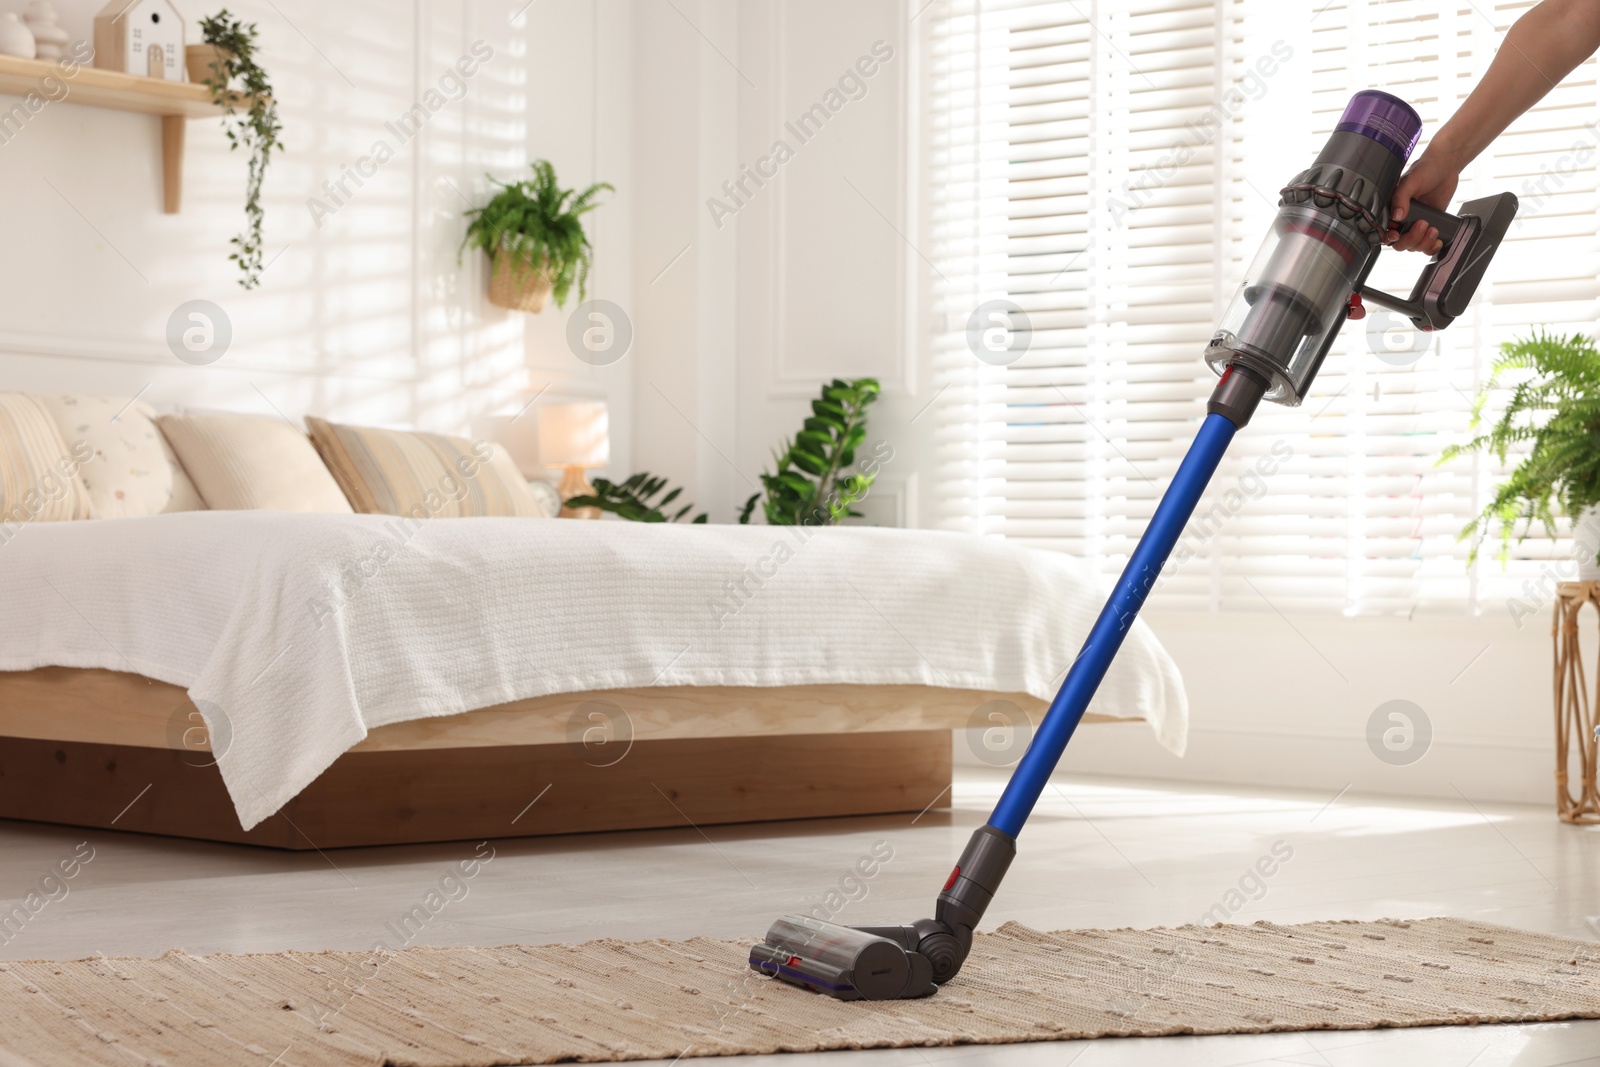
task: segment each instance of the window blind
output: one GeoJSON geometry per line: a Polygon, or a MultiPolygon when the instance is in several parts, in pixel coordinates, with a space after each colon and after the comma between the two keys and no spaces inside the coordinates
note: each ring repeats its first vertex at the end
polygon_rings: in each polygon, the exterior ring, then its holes
{"type": "MultiPolygon", "coordinates": [[[[935,0],[924,42],[928,108],[924,174],[934,377],[940,522],[1075,554],[1114,574],[1119,571],[1195,432],[1214,381],[1200,353],[1276,211],[1277,190],[1311,160],[1353,91],[1381,87],[1414,103],[1432,132],[1475,84],[1523,2],[1448,8],[1418,0],[1352,0],[1318,5],[1270,0],[935,0]]],[[[1435,466],[1441,448],[1467,436],[1471,405],[1501,342],[1536,325],[1588,331],[1600,293],[1595,165],[1573,166],[1574,145],[1600,143],[1593,60],[1509,131],[1465,176],[1456,201],[1510,188],[1524,198],[1522,214],[1471,311],[1447,331],[1430,337],[1379,311],[1346,327],[1303,408],[1264,407],[1231,451],[1163,578],[1162,604],[1202,608],[1399,614],[1498,607],[1548,581],[1571,547],[1536,531],[1503,572],[1492,550],[1470,568],[1456,534],[1487,498],[1498,470],[1486,459],[1435,466]]],[[[1386,254],[1373,281],[1406,294],[1423,256],[1386,254]]]]}

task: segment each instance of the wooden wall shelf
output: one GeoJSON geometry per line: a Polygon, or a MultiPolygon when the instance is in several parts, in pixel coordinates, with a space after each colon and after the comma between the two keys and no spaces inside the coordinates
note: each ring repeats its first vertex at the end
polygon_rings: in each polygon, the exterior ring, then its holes
{"type": "Polygon", "coordinates": [[[70,78],[65,78],[57,63],[0,55],[0,93],[21,96],[40,91],[43,79],[50,75],[67,86],[67,92],[57,103],[97,107],[156,116],[161,118],[164,212],[177,213],[181,206],[183,150],[186,119],[219,115],[220,109],[212,100],[210,89],[202,83],[169,81],[83,66],[70,78]]]}

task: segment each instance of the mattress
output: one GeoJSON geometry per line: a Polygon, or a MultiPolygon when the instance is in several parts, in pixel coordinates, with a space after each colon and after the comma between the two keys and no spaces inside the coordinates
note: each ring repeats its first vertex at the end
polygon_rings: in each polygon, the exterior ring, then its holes
{"type": "MultiPolygon", "coordinates": [[[[557,693],[649,686],[923,685],[1051,697],[1104,601],[1104,582],[1084,564],[1066,556],[950,532],[855,528],[794,528],[489,518],[413,520],[383,516],[201,511],[149,517],[16,526],[0,554],[0,670],[88,666],[132,672],[184,687],[206,719],[222,776],[246,830],[273,813],[375,727],[557,693]]],[[[1136,621],[1090,712],[1147,720],[1161,745],[1181,755],[1187,734],[1188,706],[1177,667],[1144,623],[1136,621]]]]}

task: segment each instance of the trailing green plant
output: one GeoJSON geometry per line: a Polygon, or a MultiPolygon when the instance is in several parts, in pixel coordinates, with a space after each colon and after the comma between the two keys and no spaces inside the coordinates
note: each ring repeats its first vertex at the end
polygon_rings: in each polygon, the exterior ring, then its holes
{"type": "MultiPolygon", "coordinates": [[[[866,410],[879,396],[880,386],[876,379],[865,378],[847,382],[838,378],[823,386],[819,398],[811,402],[812,415],[805,419],[802,429],[774,453],[775,469],[760,476],[766,500],[761,504],[768,523],[774,525],[832,525],[861,514],[851,507],[867,495],[876,474],[855,470],[856,452],[867,437],[866,410]]],[[[761,494],[757,492],[746,501],[738,521],[747,524],[761,494]]]]}
{"type": "Polygon", "coordinates": [[[199,19],[203,42],[216,47],[216,59],[205,80],[214,102],[222,108],[224,129],[232,150],[244,147],[250,152],[245,199],[246,228],[231,240],[234,250],[229,256],[241,269],[240,285],[247,289],[257,287],[263,266],[263,256],[261,188],[273,152],[285,149],[279,138],[282,128],[267,72],[256,62],[257,25],[239,20],[224,8],[213,16],[199,19]],[[237,107],[241,101],[248,105],[242,116],[237,107]]]}
{"type": "Polygon", "coordinates": [[[1532,372],[1515,384],[1503,414],[1488,431],[1442,452],[1440,464],[1477,452],[1487,452],[1505,464],[1513,448],[1528,450],[1480,515],[1460,531],[1461,540],[1475,537],[1472,559],[1496,523],[1501,544],[1499,557],[1504,563],[1519,521],[1525,538],[1537,521],[1553,537],[1557,507],[1571,519],[1600,501],[1600,354],[1593,340],[1582,335],[1560,336],[1541,331],[1528,338],[1506,343],[1474,405],[1471,427],[1479,429],[1487,404],[1506,376],[1521,372],[1532,372]]]}
{"type": "MultiPolygon", "coordinates": [[[[638,472],[619,484],[603,478],[594,478],[595,494],[570,498],[565,502],[565,506],[571,508],[593,507],[619,515],[623,519],[642,522],[678,522],[694,508],[692,503],[683,506],[669,517],[663,510],[680,496],[682,487],[673,488],[658,501],[650,499],[668,485],[667,478],[651,475],[647,472],[638,472]]],[[[691,520],[693,524],[705,524],[709,516],[702,512],[691,520]]]]}
{"type": "Polygon", "coordinates": [[[505,183],[487,177],[501,189],[488,203],[465,213],[471,218],[457,257],[469,247],[480,248],[493,260],[502,253],[510,256],[513,275],[519,282],[530,271],[540,272],[550,281],[556,305],[563,306],[574,283],[581,302],[586,296],[586,283],[592,260],[592,247],[584,231],[581,217],[599,206],[596,200],[601,191],[615,191],[609,182],[596,182],[580,193],[559,188],[552,164],[542,160],[530,164],[535,176],[529,180],[505,183]]]}

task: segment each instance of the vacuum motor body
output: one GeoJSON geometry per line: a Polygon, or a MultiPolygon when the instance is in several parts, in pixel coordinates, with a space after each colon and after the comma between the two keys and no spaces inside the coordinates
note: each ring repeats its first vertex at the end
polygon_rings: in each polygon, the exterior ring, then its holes
{"type": "Polygon", "coordinates": [[[1445,246],[1424,269],[1410,298],[1403,300],[1364,286],[1390,224],[1388,205],[1403,168],[1421,133],[1421,120],[1410,106],[1386,93],[1370,90],[1355,94],[1315,162],[1283,188],[1274,225],[1207,348],[1204,357],[1220,376],[1230,365],[1245,368],[1267,383],[1263,399],[1291,406],[1301,404],[1346,317],[1363,314],[1357,295],[1407,315],[1420,330],[1445,328],[1466,306],[1516,212],[1516,196],[1505,193],[1466,204],[1458,217],[1413,200],[1406,224],[1420,219],[1436,227],[1445,246]]]}

